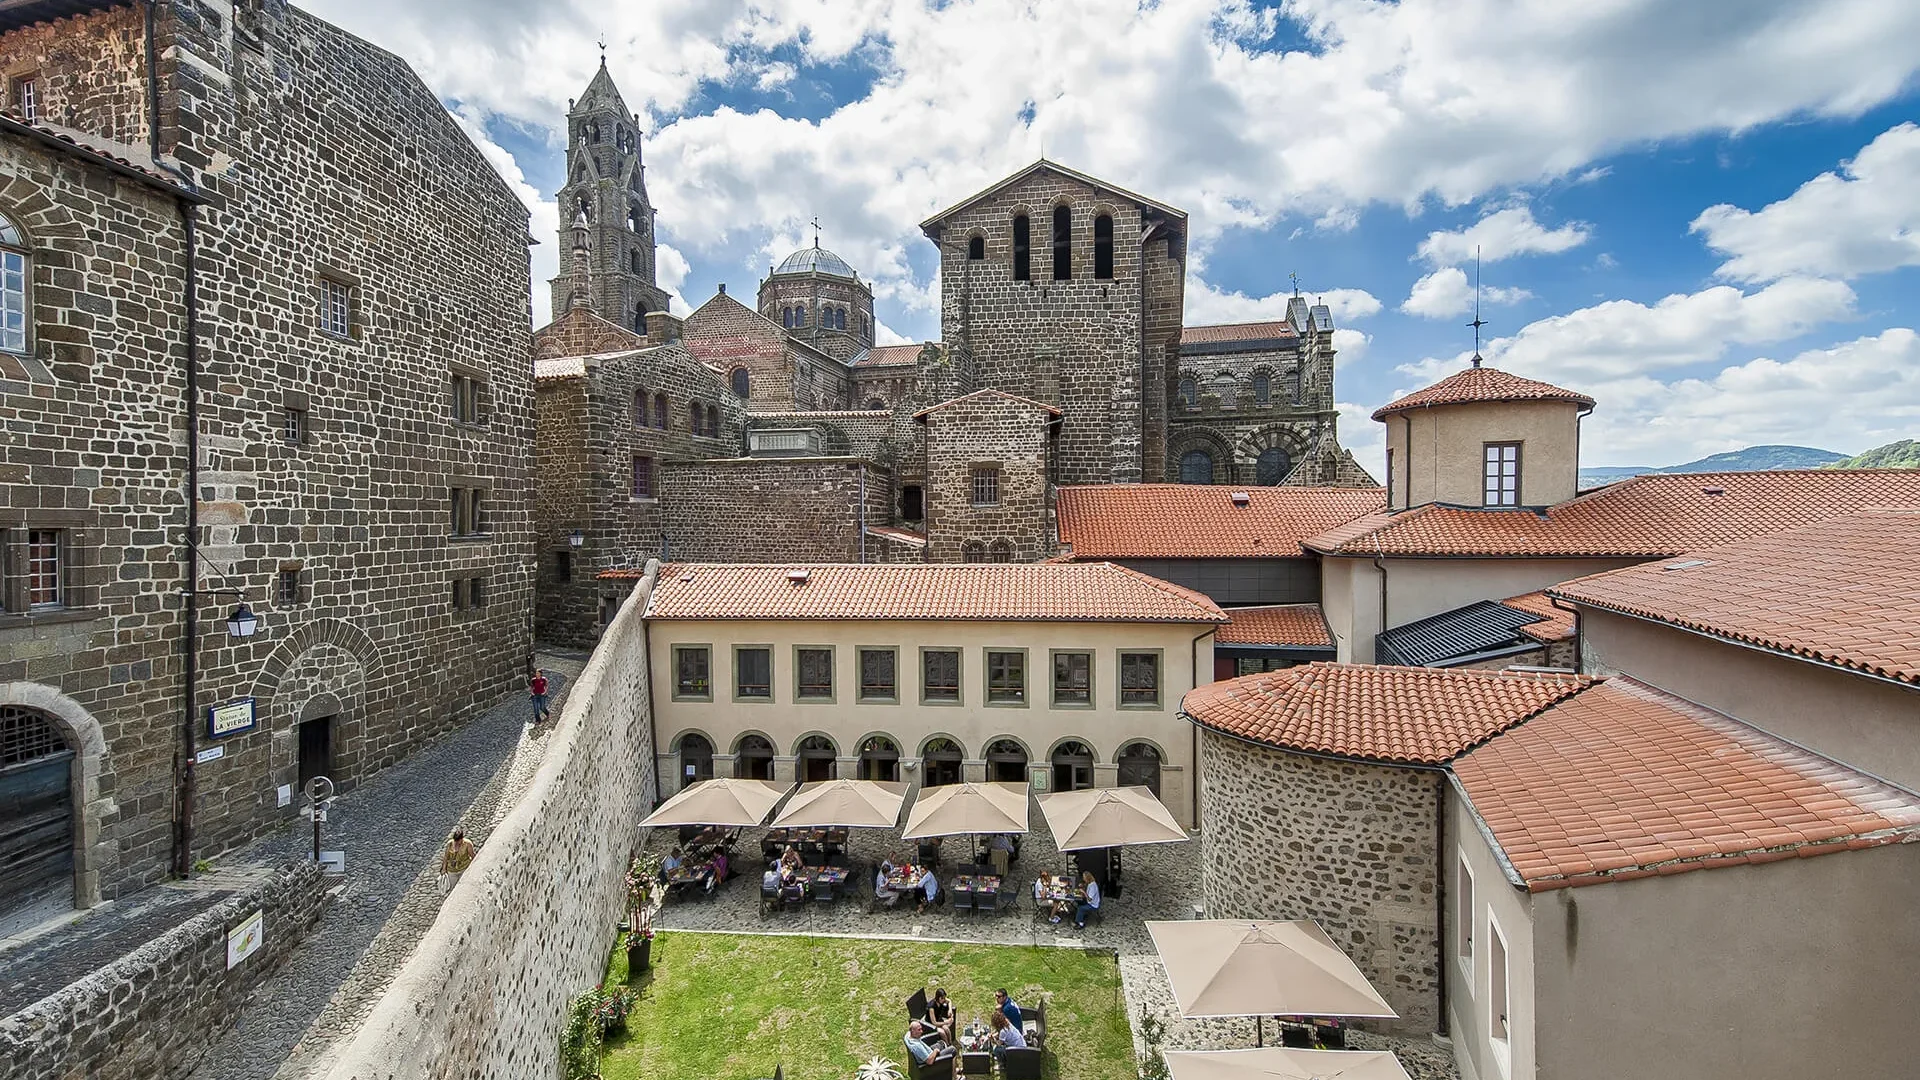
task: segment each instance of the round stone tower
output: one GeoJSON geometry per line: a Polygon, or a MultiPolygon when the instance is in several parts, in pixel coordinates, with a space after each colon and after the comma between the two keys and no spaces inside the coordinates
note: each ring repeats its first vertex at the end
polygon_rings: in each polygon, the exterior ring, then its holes
{"type": "Polygon", "coordinates": [[[787,328],[792,335],[847,363],[876,342],[872,291],[843,259],[818,245],[817,239],[814,246],[796,251],[781,262],[761,284],[758,296],[758,311],[787,328]]]}

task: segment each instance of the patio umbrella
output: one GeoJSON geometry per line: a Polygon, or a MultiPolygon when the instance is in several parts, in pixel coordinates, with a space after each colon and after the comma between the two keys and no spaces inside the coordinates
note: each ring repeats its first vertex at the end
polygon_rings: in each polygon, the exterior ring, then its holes
{"type": "Polygon", "coordinates": [[[1313,921],[1186,920],[1146,922],[1182,1015],[1186,1018],[1283,1015],[1397,1018],[1396,1014],[1353,963],[1313,921]]]}
{"type": "Polygon", "coordinates": [[[640,824],[644,827],[705,825],[729,827],[751,827],[760,825],[767,815],[788,791],[790,787],[769,781],[729,778],[700,781],[670,798],[640,824]]]}
{"type": "Polygon", "coordinates": [[[819,828],[823,827],[890,828],[897,824],[908,789],[905,783],[846,779],[804,783],[770,824],[771,828],[819,828]]]}
{"type": "Polygon", "coordinates": [[[1037,802],[1060,851],[1066,851],[1185,841],[1190,837],[1146,786],[1088,789],[1039,795],[1037,802]]]}
{"type": "Polygon", "coordinates": [[[902,839],[913,840],[964,834],[1023,834],[1028,832],[1028,785],[1024,783],[970,782],[921,789],[909,814],[902,839]]]}
{"type": "Polygon", "coordinates": [[[1390,1051],[1347,1051],[1275,1048],[1214,1051],[1165,1052],[1164,1056],[1173,1080],[1409,1080],[1408,1074],[1390,1051]]]}

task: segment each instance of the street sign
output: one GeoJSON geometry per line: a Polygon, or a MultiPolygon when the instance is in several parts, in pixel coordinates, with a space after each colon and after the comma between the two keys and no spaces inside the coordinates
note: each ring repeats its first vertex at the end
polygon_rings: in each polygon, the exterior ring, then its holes
{"type": "Polygon", "coordinates": [[[225,757],[225,746],[217,745],[198,751],[195,759],[197,764],[204,764],[225,757]]]}

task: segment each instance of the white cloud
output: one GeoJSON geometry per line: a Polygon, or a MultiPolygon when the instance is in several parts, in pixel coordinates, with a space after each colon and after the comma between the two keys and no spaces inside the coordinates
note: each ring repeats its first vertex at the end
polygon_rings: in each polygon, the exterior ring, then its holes
{"type": "MultiPolygon", "coordinates": [[[[1448,267],[1422,276],[1412,287],[1409,298],[1400,305],[1401,312],[1429,318],[1451,317],[1473,309],[1474,291],[1463,269],[1448,267]]],[[[1523,289],[1482,286],[1481,299],[1484,304],[1499,305],[1513,304],[1530,297],[1531,293],[1523,289]]]]}
{"type": "Polygon", "coordinates": [[[1385,427],[1371,419],[1373,407],[1338,401],[1336,407],[1339,413],[1338,432],[1341,445],[1353,454],[1357,462],[1378,481],[1385,478],[1385,427]]]}
{"type": "Polygon", "coordinates": [[[1559,253],[1585,243],[1591,235],[1590,226],[1575,221],[1556,229],[1547,229],[1536,221],[1529,207],[1522,205],[1501,210],[1483,217],[1473,225],[1461,230],[1432,232],[1419,245],[1417,255],[1431,265],[1440,266],[1464,263],[1478,256],[1486,262],[1492,262],[1518,255],[1559,253]]]}
{"type": "Polygon", "coordinates": [[[671,245],[662,243],[656,245],[656,283],[669,294],[669,311],[676,316],[684,317],[690,314],[693,308],[683,294],[682,289],[691,270],[690,264],[683,254],[671,245]]]}
{"type": "Polygon", "coordinates": [[[1372,336],[1351,328],[1338,327],[1333,332],[1332,339],[1335,350],[1335,368],[1348,367],[1364,358],[1373,340],[1372,336]]]}
{"type": "Polygon", "coordinates": [[[1920,264],[1920,127],[1909,121],[1884,132],[1838,169],[1809,180],[1791,195],[1754,212],[1725,203],[1708,208],[1691,223],[1690,230],[1703,235],[1708,246],[1730,257],[1718,270],[1720,276],[1737,281],[1760,282],[1795,274],[1852,277],[1920,264]]]}
{"type": "MultiPolygon", "coordinates": [[[[1250,297],[1241,292],[1222,290],[1194,274],[1190,274],[1186,283],[1185,300],[1185,320],[1188,325],[1200,325],[1284,319],[1292,290],[1281,290],[1262,296],[1250,297]]],[[[1377,314],[1382,308],[1380,301],[1364,289],[1338,288],[1306,293],[1312,303],[1326,304],[1338,326],[1377,314]]]]}
{"type": "Polygon", "coordinates": [[[881,346],[907,344],[915,343],[915,339],[907,337],[894,330],[885,323],[876,319],[876,344],[881,346]]]}

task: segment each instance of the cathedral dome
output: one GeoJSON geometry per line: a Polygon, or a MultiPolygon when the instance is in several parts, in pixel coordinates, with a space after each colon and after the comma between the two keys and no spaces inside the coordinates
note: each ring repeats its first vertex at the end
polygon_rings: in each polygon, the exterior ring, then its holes
{"type": "Polygon", "coordinates": [[[776,276],[781,275],[815,273],[857,280],[857,275],[853,268],[837,255],[816,245],[798,250],[790,255],[778,265],[774,272],[776,276]]]}

